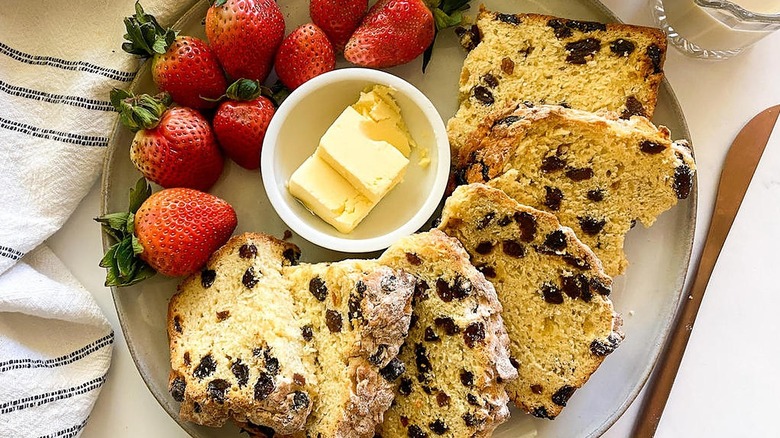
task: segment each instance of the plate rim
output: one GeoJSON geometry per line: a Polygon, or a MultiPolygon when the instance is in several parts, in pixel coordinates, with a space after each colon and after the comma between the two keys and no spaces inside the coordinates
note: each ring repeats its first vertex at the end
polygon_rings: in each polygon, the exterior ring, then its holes
{"type": "MultiPolygon", "coordinates": [[[[683,262],[680,270],[685,275],[678,276],[674,284],[678,289],[671,304],[673,311],[664,319],[663,330],[652,344],[651,359],[645,366],[638,381],[625,399],[598,428],[583,435],[588,438],[600,437],[619,420],[634,402],[652,375],[663,349],[671,335],[673,324],[678,318],[687,279],[691,275],[690,268],[697,225],[698,201],[698,172],[695,172],[692,194],[686,199],[688,206],[688,213],[691,223],[690,231],[683,245],[683,262]]],[[[167,392],[161,392],[152,386],[149,372],[146,366],[141,362],[132,336],[128,336],[127,320],[121,300],[121,291],[116,286],[110,286],[113,304],[116,310],[122,333],[134,364],[146,386],[162,409],[188,434],[195,437],[197,425],[181,420],[166,404],[167,392]]],[[[668,104],[675,119],[679,121],[682,129],[681,137],[688,141],[692,154],[695,158],[695,149],[690,133],[687,120],[684,116],[678,99],[666,76],[661,81],[660,91],[668,94],[668,104]]],[[[100,215],[107,214],[112,185],[110,167],[118,145],[110,140],[108,149],[103,160],[101,178],[100,215]]],[[[182,23],[188,22],[193,14],[206,12],[208,6],[208,2],[196,2],[172,24],[173,29],[181,28],[182,23]]],[[[599,0],[577,0],[590,6],[613,22],[624,23],[618,16],[599,0]]],[[[143,62],[127,89],[136,89],[140,80],[150,69],[150,62],[143,62]]],[[[108,138],[112,140],[123,127],[118,118],[108,138]]],[[[106,251],[112,243],[107,235],[101,231],[102,250],[106,251]]]]}

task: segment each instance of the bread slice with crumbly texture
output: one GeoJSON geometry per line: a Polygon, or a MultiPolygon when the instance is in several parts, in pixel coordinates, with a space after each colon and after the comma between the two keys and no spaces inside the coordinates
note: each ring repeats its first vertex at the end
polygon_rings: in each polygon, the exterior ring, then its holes
{"type": "Polygon", "coordinates": [[[405,237],[389,247],[379,258],[379,262],[412,274],[419,280],[413,300],[413,314],[408,336],[398,357],[405,364],[406,372],[399,376],[395,399],[376,435],[387,438],[438,436],[455,437],[488,437],[509,415],[505,384],[518,376],[509,359],[507,347],[508,340],[501,316],[501,307],[492,284],[469,263],[468,256],[458,241],[437,230],[405,237]]]}
{"type": "Polygon", "coordinates": [[[412,310],[411,302],[416,280],[410,274],[383,266],[372,260],[348,260],[335,263],[304,264],[285,268],[284,275],[293,282],[291,294],[299,309],[298,322],[308,349],[316,356],[316,373],[319,383],[313,395],[313,409],[303,431],[294,437],[371,438],[377,425],[381,422],[394,397],[394,382],[404,370],[404,365],[396,357],[408,330],[412,310]]]}
{"type": "Polygon", "coordinates": [[[458,187],[445,204],[439,229],[462,242],[472,261],[494,285],[504,310],[503,317],[510,341],[511,362],[518,369],[519,379],[508,383],[507,391],[516,405],[537,417],[552,419],[556,417],[576,390],[582,386],[610,352],[614,350],[623,338],[618,329],[620,321],[608,297],[613,280],[604,273],[596,256],[582,243],[568,227],[562,227],[554,215],[518,204],[502,191],[476,183],[458,187]]]}
{"type": "Polygon", "coordinates": [[[291,282],[282,275],[282,268],[296,263],[301,253],[296,246],[264,234],[248,233],[232,238],[210,258],[203,270],[185,279],[169,303],[168,326],[171,360],[170,391],[173,398],[181,403],[180,418],[206,426],[222,426],[227,420],[265,425],[283,433],[292,433],[302,428],[312,408],[311,397],[318,384],[314,360],[301,336],[300,327],[293,323],[297,318],[296,304],[289,293],[291,282]]]}
{"type": "Polygon", "coordinates": [[[393,399],[393,382],[404,369],[396,356],[408,330],[411,317],[411,299],[417,282],[413,276],[369,260],[348,260],[336,263],[298,264],[299,251],[295,246],[263,234],[245,234],[234,238],[214,255],[202,272],[186,280],[172,300],[169,309],[172,374],[171,393],[180,402],[182,419],[217,427],[230,417],[252,436],[359,438],[371,437],[393,399]]]}
{"type": "Polygon", "coordinates": [[[637,220],[649,227],[660,214],[689,196],[693,188],[695,165],[686,141],[671,142],[668,129],[654,126],[647,118],[637,116],[625,121],[608,112],[598,114],[555,106],[539,106],[528,108],[521,104],[517,109],[487,118],[471,136],[455,162],[453,178],[457,184],[484,182],[505,192],[520,203],[555,214],[562,224],[573,229],[581,240],[594,251],[603,264],[607,274],[613,276],[623,273],[628,265],[623,249],[626,234],[637,220]]]}
{"type": "Polygon", "coordinates": [[[460,110],[448,123],[448,133],[454,150],[458,150],[465,142],[468,136],[488,113],[503,110],[506,106],[525,101],[534,104],[552,104],[590,111],[611,110],[627,118],[633,115],[652,116],[657,102],[658,89],[663,77],[663,67],[667,46],[665,34],[659,29],[616,23],[605,24],[534,14],[506,14],[487,10],[482,6],[472,29],[460,29],[461,38],[469,52],[464,62],[459,83],[460,110]]]}

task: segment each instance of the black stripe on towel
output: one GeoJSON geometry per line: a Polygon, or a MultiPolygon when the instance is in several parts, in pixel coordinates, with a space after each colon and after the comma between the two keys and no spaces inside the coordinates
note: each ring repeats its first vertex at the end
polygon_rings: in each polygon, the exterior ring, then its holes
{"type": "Polygon", "coordinates": [[[21,369],[48,368],[54,368],[67,365],[83,358],[106,346],[111,345],[114,341],[114,333],[112,330],[111,333],[79,349],[62,356],[56,358],[43,360],[41,359],[14,359],[3,362],[0,362],[0,373],[12,370],[21,369]]]}
{"type": "Polygon", "coordinates": [[[62,142],[87,146],[107,147],[109,138],[100,136],[89,136],[64,132],[36,127],[28,124],[8,120],[0,117],[0,127],[32,136],[50,140],[62,141],[62,142]]]}
{"type": "Polygon", "coordinates": [[[85,426],[87,422],[87,419],[84,419],[81,423],[65,429],[46,435],[37,438],[72,438],[76,437],[85,426]]]}
{"type": "Polygon", "coordinates": [[[0,404],[0,414],[5,414],[16,411],[39,406],[60,400],[66,399],[92,391],[100,387],[106,379],[106,374],[77,386],[36,395],[0,404]]]}
{"type": "Polygon", "coordinates": [[[48,66],[73,71],[81,71],[101,75],[122,82],[130,82],[135,76],[135,72],[126,72],[99,66],[85,61],[74,61],[46,56],[31,55],[12,48],[0,42],[0,53],[8,56],[20,62],[32,65],[37,65],[48,66]]]}
{"type": "Polygon", "coordinates": [[[64,104],[93,110],[104,111],[116,111],[109,101],[102,101],[94,99],[89,99],[77,96],[72,96],[57,94],[52,94],[40,91],[13,85],[0,81],[0,90],[10,95],[55,104],[64,104]]]}
{"type": "Polygon", "coordinates": [[[8,258],[12,260],[18,260],[22,258],[25,254],[20,251],[14,249],[9,247],[4,246],[0,246],[0,256],[8,258]]]}

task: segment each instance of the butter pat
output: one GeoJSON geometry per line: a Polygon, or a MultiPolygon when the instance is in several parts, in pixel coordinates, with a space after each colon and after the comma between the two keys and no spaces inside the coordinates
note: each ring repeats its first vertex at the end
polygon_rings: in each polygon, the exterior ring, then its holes
{"type": "Polygon", "coordinates": [[[382,140],[391,144],[408,159],[412,150],[416,145],[410,134],[405,122],[401,115],[400,107],[391,95],[392,89],[382,85],[375,85],[367,91],[361,92],[360,98],[352,107],[366,119],[361,127],[368,138],[375,140],[382,140]]]}
{"type": "Polygon", "coordinates": [[[342,233],[349,233],[362,221],[384,196],[403,179],[412,150],[416,146],[400,113],[400,108],[391,95],[393,90],[386,86],[376,85],[363,91],[357,102],[344,110],[323,135],[315,151],[293,174],[288,183],[288,190],[312,212],[342,233]]]}
{"type": "Polygon", "coordinates": [[[307,159],[293,174],[289,180],[288,187],[291,194],[298,199],[311,211],[342,233],[350,233],[367,215],[375,204],[361,194],[345,179],[329,165],[315,154],[307,159]]]}
{"type": "Polygon", "coordinates": [[[323,136],[315,153],[332,167],[364,196],[373,202],[378,202],[402,179],[409,161],[402,152],[387,141],[381,139],[385,133],[385,128],[369,117],[363,115],[351,106],[345,109],[323,136]]]}

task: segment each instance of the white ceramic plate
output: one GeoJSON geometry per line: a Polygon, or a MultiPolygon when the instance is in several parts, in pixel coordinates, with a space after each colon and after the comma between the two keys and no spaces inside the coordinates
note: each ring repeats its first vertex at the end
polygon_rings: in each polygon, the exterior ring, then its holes
{"type": "MultiPolygon", "coordinates": [[[[644,229],[640,226],[629,232],[626,251],[631,264],[625,275],[616,278],[612,296],[617,310],[623,314],[626,339],[570,401],[568,406],[555,421],[537,420],[513,408],[512,418],[498,429],[494,437],[516,437],[529,430],[537,429],[540,437],[598,437],[621,415],[636,396],[646,380],[656,360],[678,305],[691,253],[697,197],[695,190],[690,198],[662,215],[652,228],[644,229]]],[[[132,287],[112,291],[124,334],[139,371],[161,406],[178,422],[178,405],[167,392],[169,356],[165,323],[168,300],[176,290],[177,280],[159,276],[132,287]]],[[[439,36],[433,58],[425,75],[421,74],[420,61],[388,70],[414,84],[431,99],[445,121],[456,111],[457,82],[464,55],[452,31],[446,31],[439,36]]],[[[212,192],[230,202],[236,209],[239,220],[237,232],[262,231],[281,237],[286,229],[270,205],[257,172],[249,172],[229,162],[212,192]]],[[[128,151],[132,136],[126,129],[117,128],[112,138],[103,176],[102,212],[126,210],[128,190],[140,176],[129,160],[128,151]]],[[[505,12],[537,12],[584,20],[617,21],[616,17],[595,0],[518,0],[512,1],[484,0],[486,7],[505,12]]],[[[676,138],[689,138],[684,119],[668,83],[663,82],[654,121],[669,127],[676,138]]],[[[175,26],[184,33],[203,37],[203,20],[208,2],[199,2],[175,26]]],[[[304,0],[280,0],[287,24],[287,32],[308,19],[308,2],[304,0]]],[[[321,249],[294,235],[291,240],[302,248],[304,261],[336,260],[350,256],[321,249]]],[[[237,430],[231,425],[221,429],[200,427],[190,423],[179,423],[192,436],[205,438],[237,437],[237,430]]],[[[131,87],[135,92],[155,92],[146,63],[131,87]]]]}

